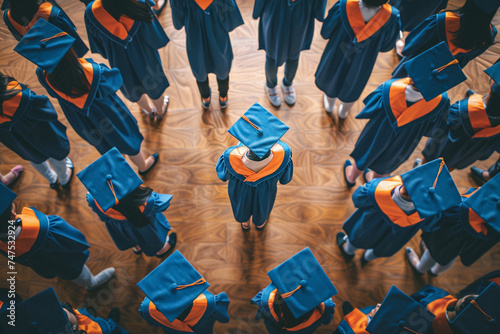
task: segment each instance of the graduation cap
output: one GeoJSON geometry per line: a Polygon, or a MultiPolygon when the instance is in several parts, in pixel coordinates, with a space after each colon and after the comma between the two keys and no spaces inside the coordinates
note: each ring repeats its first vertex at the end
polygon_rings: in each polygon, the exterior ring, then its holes
{"type": "Polygon", "coordinates": [[[74,333],[65,313],[55,293],[54,289],[51,287],[16,305],[16,316],[15,327],[7,323],[11,320],[6,312],[0,315],[1,323],[6,334],[16,334],[20,333],[27,334],[64,333],[74,333]]]}
{"type": "Polygon", "coordinates": [[[494,80],[495,83],[492,86],[492,91],[496,94],[500,96],[500,84],[499,86],[500,80],[500,61],[496,61],[498,62],[496,63],[484,71],[490,78],[494,80]]]}
{"type": "Polygon", "coordinates": [[[177,250],[137,284],[139,287],[154,304],[159,311],[171,322],[172,322],[185,310],[190,306],[195,299],[207,289],[210,285],[185,258],[178,250],[177,250]]]}
{"type": "Polygon", "coordinates": [[[411,78],[414,84],[422,94],[425,100],[429,101],[433,99],[467,79],[460,66],[458,60],[455,59],[445,42],[441,42],[428,50],[408,61],[403,65],[411,78]]]}
{"type": "Polygon", "coordinates": [[[17,196],[14,192],[4,185],[4,184],[0,183],[0,214],[4,213],[6,211],[17,196]]]}
{"type": "Polygon", "coordinates": [[[498,174],[485,184],[463,202],[472,209],[476,213],[491,227],[500,233],[500,174],[498,174]]]}
{"type": "Polygon", "coordinates": [[[228,131],[232,135],[246,146],[261,159],[290,128],[259,104],[256,103],[245,112],[233,125],[228,131]]]}
{"type": "Polygon", "coordinates": [[[142,184],[143,182],[138,176],[122,155],[116,148],[113,148],[106,153],[79,173],[77,175],[80,180],[95,199],[101,208],[105,211],[117,204],[126,196],[142,184]]]}
{"type": "Polygon", "coordinates": [[[337,294],[337,290],[309,248],[309,246],[267,273],[295,318],[298,318],[322,303],[329,298],[337,294]]]}
{"type": "Polygon", "coordinates": [[[500,6],[500,0],[475,0],[475,3],[478,8],[482,11],[487,14],[491,13],[497,10],[500,6]]]}
{"type": "Polygon", "coordinates": [[[50,73],[55,69],[66,53],[71,47],[75,40],[75,39],[62,30],[43,19],[41,17],[19,42],[13,50],[18,53],[44,70],[50,73]]]}
{"type": "Polygon", "coordinates": [[[492,282],[481,294],[461,311],[450,323],[450,327],[453,329],[454,333],[465,334],[479,333],[484,334],[496,334],[500,333],[500,309],[499,305],[500,301],[500,288],[497,284],[492,282]]]}
{"type": "Polygon", "coordinates": [[[432,327],[432,322],[436,317],[424,307],[396,287],[392,286],[377,312],[366,327],[366,331],[371,334],[425,334],[429,332],[432,327]]]}
{"type": "Polygon", "coordinates": [[[458,206],[462,201],[460,194],[442,158],[424,164],[405,173],[400,175],[406,189],[421,219],[430,217],[455,206],[458,206]]]}

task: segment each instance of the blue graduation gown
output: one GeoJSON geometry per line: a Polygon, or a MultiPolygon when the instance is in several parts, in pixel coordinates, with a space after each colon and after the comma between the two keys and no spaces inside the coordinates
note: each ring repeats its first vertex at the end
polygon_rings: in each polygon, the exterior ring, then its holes
{"type": "Polygon", "coordinates": [[[117,95],[116,92],[122,84],[122,78],[118,69],[110,69],[103,64],[97,64],[91,58],[79,60],[83,67],[91,86],[89,93],[79,98],[70,98],[52,88],[45,77],[45,71],[37,67],[37,74],[39,81],[53,98],[57,98],[62,109],[68,121],[76,132],[85,140],[103,154],[115,146],[122,154],[135,155],[139,153],[143,137],[140,132],[137,121],[117,95]]]}
{"type": "Polygon", "coordinates": [[[356,308],[348,314],[344,316],[342,320],[334,334],[366,334],[366,328],[369,324],[369,320],[368,315],[376,306],[370,306],[365,308],[361,309],[356,308]]]}
{"type": "Polygon", "coordinates": [[[144,93],[153,99],[159,99],[169,84],[164,72],[158,50],[166,45],[170,41],[154,14],[152,23],[137,21],[122,17],[118,23],[103,7],[100,0],[96,0],[89,4],[85,12],[85,20],[91,51],[99,54],[108,59],[111,67],[119,68],[123,78],[122,92],[127,99],[136,103],[144,93]]]}
{"type": "MultiPolygon", "coordinates": [[[[421,236],[425,243],[433,259],[441,265],[446,265],[459,256],[462,263],[466,266],[470,266],[500,241],[500,234],[490,227],[470,208],[463,202],[460,206],[448,210],[443,213],[440,219],[427,226],[423,226],[423,232],[421,236]]],[[[476,189],[472,188],[461,197],[469,197],[476,189]]]]}
{"type": "MultiPolygon", "coordinates": [[[[493,44],[489,43],[485,43],[481,48],[469,50],[465,50],[457,47],[452,43],[453,33],[460,28],[460,23],[458,15],[450,12],[443,12],[429,17],[415,28],[406,38],[405,47],[402,53],[404,57],[395,69],[392,74],[394,78],[399,78],[407,76],[407,72],[403,67],[404,63],[443,41],[445,41],[462,68],[466,66],[470,60],[474,59],[488,49],[493,44]]],[[[497,29],[492,25],[492,41],[497,33],[497,29]]]]}
{"type": "Polygon", "coordinates": [[[293,60],[298,59],[301,51],[310,49],[311,44],[314,32],[314,19],[323,22],[326,5],[327,0],[297,0],[293,1],[287,0],[255,0],[253,12],[253,18],[256,19],[260,18],[259,25],[259,50],[264,49],[267,55],[274,60],[279,67],[288,59],[293,60]]]}
{"type": "Polygon", "coordinates": [[[277,183],[286,184],[291,181],[293,174],[292,152],[288,145],[280,141],[272,148],[273,154],[273,159],[266,167],[257,173],[249,169],[244,166],[241,159],[248,150],[248,148],[242,145],[232,146],[225,151],[218,160],[216,168],[218,177],[223,181],[229,181],[228,186],[228,192],[235,220],[242,223],[248,221],[253,215],[252,221],[256,226],[260,226],[268,219],[273,207],[277,192],[277,183]]]}
{"type": "Polygon", "coordinates": [[[408,215],[402,210],[397,205],[391,198],[392,192],[396,187],[403,184],[400,176],[388,177],[375,179],[357,188],[352,197],[354,205],[357,209],[344,223],[343,228],[349,238],[350,243],[356,248],[369,249],[374,249],[374,254],[378,257],[389,257],[393,255],[407,243],[419,230],[423,221],[417,212],[408,215]]]}
{"type": "Polygon", "coordinates": [[[171,228],[166,218],[162,212],[166,210],[170,205],[171,195],[153,192],[147,201],[145,206],[140,207],[144,215],[148,217],[150,224],[141,228],[137,227],[128,221],[124,216],[114,209],[110,209],[105,212],[99,207],[90,193],[87,193],[87,200],[88,204],[104,223],[109,233],[119,250],[125,250],[139,245],[147,256],[153,256],[163,248],[167,235],[171,228]]]}
{"type": "MultiPolygon", "coordinates": [[[[22,230],[15,242],[16,252],[15,262],[30,267],[38,274],[47,279],[51,279],[57,277],[67,280],[74,280],[79,276],[89,256],[89,246],[84,235],[78,230],[69,224],[60,217],[53,215],[47,216],[34,208],[26,208],[16,217],[21,219],[22,230]]],[[[0,241],[0,253],[6,257],[9,255],[7,242],[0,241]]]]}
{"type": "Polygon", "coordinates": [[[389,3],[400,11],[401,17],[401,31],[411,31],[419,24],[423,21],[430,16],[439,12],[447,7],[448,0],[421,0],[417,1],[411,0],[391,0],[389,3]]]}
{"type": "Polygon", "coordinates": [[[479,278],[473,282],[456,294],[456,297],[459,299],[467,295],[475,294],[479,295],[485,289],[493,282],[500,286],[500,270],[496,270],[489,273],[479,278]]]}
{"type": "Polygon", "coordinates": [[[428,162],[443,156],[448,168],[464,169],[478,160],[486,160],[496,151],[500,152],[500,121],[488,116],[482,100],[483,96],[478,94],[474,94],[468,98],[457,102],[450,107],[448,116],[448,120],[446,130],[442,136],[429,138],[422,153],[428,162]]]}
{"type": "Polygon", "coordinates": [[[409,77],[399,80],[389,79],[363,100],[365,107],[355,118],[360,119],[370,119],[359,136],[351,156],[356,162],[357,167],[361,170],[369,168],[379,174],[390,174],[406,161],[418,145],[423,136],[429,137],[436,131],[442,131],[446,124],[445,120],[449,105],[449,96],[445,93],[428,102],[423,99],[412,104],[406,102],[405,93],[406,86],[410,83],[409,77]]]}
{"type": "Polygon", "coordinates": [[[62,160],[69,154],[70,146],[66,133],[66,127],[58,121],[57,114],[48,98],[43,95],[37,95],[25,86],[12,80],[7,87],[9,89],[13,87],[22,91],[8,100],[3,102],[3,112],[4,116],[0,116],[0,142],[24,159],[36,163],[41,163],[50,158],[62,160]]]}
{"type": "Polygon", "coordinates": [[[156,307],[147,296],[140,306],[139,311],[148,324],[159,327],[167,334],[181,334],[185,333],[208,334],[212,334],[215,322],[226,323],[230,320],[227,311],[230,302],[227,294],[223,292],[215,296],[208,291],[204,291],[193,303],[192,309],[183,321],[177,320],[170,322],[156,307]]]}
{"type": "Polygon", "coordinates": [[[237,27],[244,24],[242,17],[235,0],[215,0],[204,10],[197,4],[195,0],[170,0],[174,27],[178,30],[185,26],[186,34],[186,50],[193,74],[197,81],[205,81],[209,73],[214,73],[219,79],[223,80],[227,78],[231,68],[233,57],[233,53],[229,33],[237,27]]]}
{"type": "Polygon", "coordinates": [[[331,8],[321,30],[322,37],[329,40],[315,74],[317,87],[331,98],[337,97],[344,102],[355,102],[361,94],[371,74],[379,52],[386,52],[392,49],[399,35],[400,22],[399,21],[399,11],[386,3],[369,22],[365,25],[357,0],[341,0],[331,8]]]}
{"type": "Polygon", "coordinates": [[[77,320],[79,329],[84,331],[88,334],[128,334],[128,332],[126,331],[115,322],[111,319],[104,319],[93,315],[88,312],[86,308],[79,309],[72,309],[75,313],[77,320]],[[99,327],[100,331],[96,331],[96,325],[99,327]]]}
{"type": "Polygon", "coordinates": [[[446,315],[446,308],[455,304],[457,300],[446,291],[442,289],[428,285],[423,287],[423,288],[410,296],[437,317],[432,321],[432,329],[429,334],[452,334],[456,333],[451,328],[446,315]]]}
{"type": "Polygon", "coordinates": [[[251,304],[256,304],[259,308],[255,319],[258,320],[264,319],[265,326],[270,334],[292,333],[297,334],[309,334],[314,332],[320,326],[329,324],[333,318],[333,315],[335,311],[335,304],[330,297],[321,304],[321,311],[315,310],[308,319],[307,319],[300,325],[290,328],[277,328],[278,320],[277,316],[273,310],[272,314],[269,307],[269,303],[273,304],[277,293],[277,288],[271,283],[261,291],[251,300],[251,304]]]}
{"type": "Polygon", "coordinates": [[[10,9],[5,10],[3,14],[3,18],[6,25],[14,37],[19,41],[36,22],[41,18],[56,26],[73,37],[75,41],[72,47],[79,58],[84,56],[88,52],[88,48],[78,34],[75,25],[62,9],[57,4],[49,2],[46,2],[41,4],[37,12],[29,24],[27,25],[28,29],[15,21],[14,21],[10,15],[10,9]]]}

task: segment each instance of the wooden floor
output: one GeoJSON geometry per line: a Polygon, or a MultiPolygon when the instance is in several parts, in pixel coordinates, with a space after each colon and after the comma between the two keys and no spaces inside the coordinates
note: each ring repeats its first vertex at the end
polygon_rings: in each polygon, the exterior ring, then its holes
{"type": "MultiPolygon", "coordinates": [[[[354,209],[351,198],[352,190],[347,190],[342,179],[342,167],[365,123],[353,118],[362,108],[362,102],[357,102],[347,120],[342,124],[329,118],[322,107],[322,93],[314,86],[314,73],[326,41],[320,38],[318,22],[311,50],[302,53],[295,83],[298,97],[295,107],[282,106],[279,110],[272,108],[264,93],[264,51],[257,51],[257,22],[251,19],[253,0],[237,0],[246,24],[236,29],[231,35],[235,57],[231,74],[228,109],[223,113],[218,108],[215,78],[211,77],[214,103],[207,112],[202,111],[198,92],[186,57],[184,32],[173,29],[169,7],[159,18],[172,42],[160,51],[166,73],[171,85],[168,91],[171,101],[166,119],[161,124],[153,124],[141,115],[137,106],[127,102],[138,121],[145,138],[143,146],[148,153],[159,152],[161,161],[144,183],[158,192],[173,194],[172,206],[166,211],[166,216],[179,237],[178,248],[211,284],[210,291],[214,293],[226,291],[230,298],[230,324],[216,324],[215,333],[265,333],[264,324],[254,320],[256,308],[249,304],[250,299],[270,282],[266,272],[305,247],[310,247],[339,291],[333,299],[338,306],[347,299],[361,308],[381,301],[393,283],[409,295],[426,284],[433,284],[454,293],[476,278],[500,267],[500,246],[496,247],[468,269],[458,263],[449,271],[437,278],[415,276],[405,260],[403,250],[391,258],[377,260],[361,269],[358,255],[352,263],[346,265],[335,244],[335,236],[354,209]],[[227,185],[218,180],[215,170],[216,161],[224,149],[237,142],[226,131],[253,102],[259,102],[292,128],[283,138],[293,148],[295,171],[292,182],[279,188],[276,204],[268,225],[263,232],[252,231],[244,234],[233,218],[227,194],[227,185]]],[[[4,147],[0,145],[1,172],[6,172],[16,164],[24,163],[26,170],[14,188],[19,206],[34,206],[44,213],[60,215],[85,234],[91,246],[88,265],[94,273],[108,266],[117,267],[116,279],[98,292],[89,292],[73,283],[57,279],[45,280],[26,267],[18,267],[17,291],[24,299],[54,285],[60,300],[70,301],[74,306],[94,306],[100,315],[106,315],[111,307],[119,306],[123,313],[121,325],[131,333],[161,333],[144,322],[137,311],[144,296],[135,284],[160,263],[160,259],[134,255],[131,251],[121,252],[115,247],[104,226],[86,204],[84,187],[76,178],[69,193],[56,193],[29,164],[4,147]]],[[[35,66],[11,50],[16,43],[2,22],[0,26],[0,70],[27,84],[38,94],[46,94],[34,76],[35,66]]],[[[481,93],[487,93],[488,79],[482,71],[498,58],[500,48],[495,44],[482,56],[468,65],[465,71],[470,80],[449,92],[453,103],[462,98],[466,88],[470,87],[481,93]]],[[[79,138],[72,129],[68,128],[71,145],[70,155],[78,172],[100,156],[95,149],[79,138]]],[[[392,51],[380,55],[370,80],[360,100],[388,78],[398,59],[392,51]]],[[[86,33],[83,21],[84,6],[76,0],[57,0],[76,24],[81,35],[86,41],[86,33]]],[[[452,174],[461,191],[475,185],[465,169],[452,174]]],[[[339,306],[332,323],[320,329],[316,333],[332,333],[342,318],[339,306]]],[[[403,172],[409,169],[422,148],[422,143],[415,155],[396,172],[403,172]]],[[[498,158],[494,157],[475,165],[485,168],[498,158]]],[[[63,123],[68,124],[57,102],[53,101],[63,123]]],[[[455,8],[465,1],[451,0],[449,6],[455,8]]],[[[7,273],[6,262],[0,260],[0,272],[7,273]]],[[[416,247],[419,240],[417,236],[410,244],[416,247]]],[[[106,62],[100,56],[92,55],[95,60],[106,62]]],[[[336,1],[329,0],[328,9],[336,1]]],[[[3,278],[0,287],[7,286],[3,278]]]]}

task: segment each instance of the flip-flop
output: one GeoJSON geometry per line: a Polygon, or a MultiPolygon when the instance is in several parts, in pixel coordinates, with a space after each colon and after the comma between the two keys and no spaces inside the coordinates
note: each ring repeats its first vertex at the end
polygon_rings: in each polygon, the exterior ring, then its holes
{"type": "Polygon", "coordinates": [[[159,154],[157,153],[153,153],[152,156],[154,160],[153,164],[146,170],[144,171],[140,171],[139,169],[138,174],[142,176],[143,176],[149,173],[157,163],[159,160],[159,154]]]}
{"type": "Polygon", "coordinates": [[[351,188],[355,186],[356,185],[355,181],[354,183],[349,182],[346,175],[346,169],[348,166],[352,166],[352,162],[351,164],[350,160],[346,160],[344,164],[343,173],[345,182],[346,182],[348,188],[351,188]]]}

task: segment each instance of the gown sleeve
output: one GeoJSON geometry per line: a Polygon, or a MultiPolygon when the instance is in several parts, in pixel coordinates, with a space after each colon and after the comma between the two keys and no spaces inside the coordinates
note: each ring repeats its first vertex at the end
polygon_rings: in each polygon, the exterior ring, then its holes
{"type": "MultiPolygon", "coordinates": [[[[384,38],[383,44],[381,50],[381,52],[387,52],[393,49],[396,42],[399,37],[399,33],[401,29],[401,24],[399,10],[396,16],[395,14],[396,17],[391,17],[391,22],[387,28],[384,38]]],[[[393,10],[398,10],[394,8],[393,8],[393,10]]]]}
{"type": "Polygon", "coordinates": [[[170,202],[172,198],[172,195],[166,194],[161,194],[154,192],[152,192],[151,197],[152,195],[154,201],[154,205],[151,212],[158,213],[165,211],[170,205],[170,202]]]}
{"type": "Polygon", "coordinates": [[[281,177],[279,181],[283,185],[288,183],[292,180],[293,174],[293,162],[291,158],[290,159],[284,173],[281,177]]]}
{"type": "Polygon", "coordinates": [[[324,317],[323,324],[326,325],[330,323],[333,319],[333,318],[335,311],[335,304],[331,298],[330,298],[324,302],[325,307],[323,315],[324,317]]]}
{"type": "Polygon", "coordinates": [[[172,13],[172,19],[175,29],[180,30],[184,26],[185,18],[185,4],[186,0],[170,0],[170,4],[172,13]]]}
{"type": "Polygon", "coordinates": [[[338,1],[329,11],[327,18],[324,20],[323,25],[321,31],[321,36],[325,39],[330,39],[335,31],[337,30],[338,25],[342,24],[341,17],[340,5],[340,1],[338,1]]]}
{"type": "Polygon", "coordinates": [[[363,208],[369,207],[373,206],[369,198],[368,191],[370,185],[372,181],[371,181],[366,184],[359,186],[354,192],[352,196],[353,203],[356,208],[363,208]]]}
{"type": "Polygon", "coordinates": [[[221,181],[225,182],[228,181],[228,171],[224,161],[224,153],[219,159],[216,166],[217,175],[221,181]]]}
{"type": "Polygon", "coordinates": [[[253,19],[257,19],[262,16],[263,13],[266,6],[266,2],[269,0],[255,0],[252,17],[253,19]]]}
{"type": "Polygon", "coordinates": [[[384,112],[383,97],[383,85],[381,85],[364,99],[363,102],[365,106],[359,114],[354,118],[359,119],[371,119],[373,115],[379,112],[384,112]]]}
{"type": "Polygon", "coordinates": [[[91,11],[91,9],[89,6],[86,11],[84,19],[87,32],[90,49],[92,53],[97,53],[108,60],[108,56],[109,57],[106,49],[101,38],[100,39],[98,29],[94,25],[91,18],[90,19],[90,14],[87,14],[87,11],[91,11]]]}
{"type": "Polygon", "coordinates": [[[327,1],[328,0],[315,0],[314,6],[313,10],[314,10],[315,17],[318,21],[323,22],[325,18],[326,5],[327,1]]]}
{"type": "Polygon", "coordinates": [[[244,22],[239,9],[235,1],[236,0],[219,0],[217,10],[218,16],[219,14],[219,19],[225,31],[229,33],[237,27],[244,24],[244,22]]]}
{"type": "Polygon", "coordinates": [[[215,307],[214,314],[216,321],[220,322],[221,323],[228,323],[230,320],[228,313],[228,308],[230,301],[226,293],[224,292],[223,292],[215,296],[215,307]]]}
{"type": "Polygon", "coordinates": [[[26,115],[31,119],[41,121],[58,121],[58,115],[48,97],[44,95],[37,95],[32,92],[30,99],[30,104],[27,111],[26,115]]]}
{"type": "Polygon", "coordinates": [[[426,19],[413,30],[410,33],[407,37],[405,41],[405,46],[402,52],[403,56],[411,56],[416,55],[421,52],[424,47],[432,42],[436,38],[438,31],[438,19],[437,15],[433,15],[426,19]]]}
{"type": "Polygon", "coordinates": [[[99,64],[100,73],[100,77],[99,88],[96,94],[96,99],[103,99],[119,90],[123,83],[123,80],[120,72],[118,68],[114,68],[110,69],[104,64],[99,64]]]}

